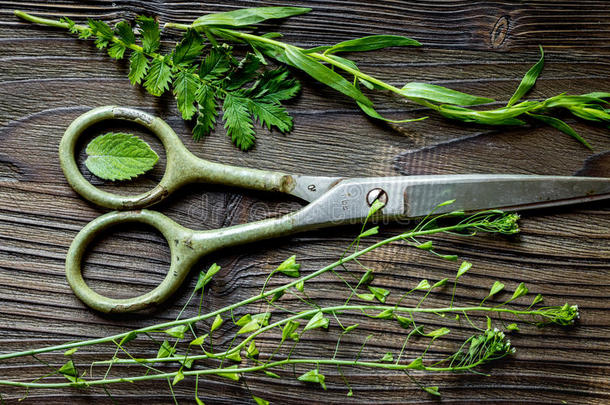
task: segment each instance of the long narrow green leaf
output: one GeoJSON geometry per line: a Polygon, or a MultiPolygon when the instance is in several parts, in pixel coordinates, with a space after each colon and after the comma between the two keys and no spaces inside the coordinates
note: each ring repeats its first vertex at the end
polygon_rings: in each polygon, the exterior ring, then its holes
{"type": "Polygon", "coordinates": [[[198,18],[192,24],[193,27],[209,26],[227,26],[236,27],[253,25],[269,19],[276,19],[285,18],[302,14],[307,13],[312,10],[310,8],[294,7],[260,7],[256,8],[249,8],[236,10],[227,12],[208,14],[198,18]]]}
{"type": "Polygon", "coordinates": [[[296,48],[289,46],[285,49],[286,60],[289,64],[305,72],[315,79],[367,106],[372,106],[372,102],[357,88],[343,77],[337,73],[320,63],[314,60],[296,48]]]}
{"type": "Polygon", "coordinates": [[[588,148],[592,150],[592,146],[581,136],[572,128],[568,124],[561,120],[550,116],[528,113],[528,115],[553,127],[571,136],[580,142],[588,148]]]}
{"type": "Polygon", "coordinates": [[[396,120],[386,118],[379,114],[372,106],[368,106],[361,103],[357,102],[358,105],[364,113],[373,118],[379,119],[387,122],[396,123],[404,123],[416,121],[420,121],[428,118],[428,116],[417,118],[412,119],[396,120]]]}
{"type": "Polygon", "coordinates": [[[401,90],[401,94],[408,97],[412,97],[440,103],[467,106],[477,105],[492,102],[495,100],[488,98],[475,96],[440,86],[431,84],[415,82],[409,82],[401,90]]]}
{"type": "Polygon", "coordinates": [[[512,105],[523,97],[534,85],[543,68],[544,64],[544,52],[542,46],[540,46],[541,57],[537,63],[530,68],[523,78],[519,85],[517,89],[509,101],[507,107],[512,105]]]}
{"type": "Polygon", "coordinates": [[[388,47],[399,46],[421,46],[421,43],[408,37],[393,35],[371,35],[338,43],[324,51],[326,54],[338,52],[357,52],[377,50],[388,47]]]}

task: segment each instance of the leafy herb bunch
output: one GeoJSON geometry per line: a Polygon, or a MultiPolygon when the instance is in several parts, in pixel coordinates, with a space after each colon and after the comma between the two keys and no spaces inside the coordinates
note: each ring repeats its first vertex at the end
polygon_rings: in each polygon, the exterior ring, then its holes
{"type": "MultiPolygon", "coordinates": [[[[466,306],[454,304],[457,283],[472,267],[471,263],[462,261],[453,279],[445,278],[432,283],[424,279],[397,295],[375,280],[375,270],[366,266],[361,260],[365,254],[391,243],[398,243],[431,253],[444,260],[457,261],[457,256],[439,253],[429,236],[444,233],[472,236],[479,232],[510,234],[518,233],[517,216],[496,211],[488,211],[469,216],[459,212],[441,215],[453,223],[440,225],[437,217],[427,217],[412,230],[364,246],[364,241],[378,233],[378,227],[364,228],[338,261],[304,275],[295,256],[289,257],[269,274],[259,294],[216,310],[203,310],[205,288],[221,269],[215,264],[200,273],[195,289],[175,320],[97,339],[74,342],[13,353],[0,354],[0,360],[30,356],[49,368],[49,373],[29,382],[21,379],[0,380],[0,385],[30,388],[102,387],[110,396],[110,387],[114,384],[152,380],[166,381],[176,404],[173,388],[187,378],[195,381],[195,403],[203,404],[198,391],[200,379],[218,377],[242,382],[248,390],[247,375],[257,374],[280,379],[292,379],[317,385],[326,391],[328,384],[345,384],[348,397],[354,394],[344,370],[353,367],[401,372],[429,395],[440,396],[439,387],[422,384],[420,380],[425,373],[468,372],[478,373],[481,366],[512,354],[515,350],[506,333],[519,330],[517,322],[538,325],[571,325],[579,315],[575,305],[541,306],[542,296],[536,295],[528,306],[522,303],[529,290],[522,282],[507,296],[503,282],[495,281],[482,301],[466,306]],[[331,302],[316,297],[315,283],[323,275],[334,277],[347,288],[335,290],[331,302]],[[453,324],[465,332],[466,337],[458,336],[462,341],[449,356],[434,351],[435,342],[455,334],[451,329],[453,324]],[[454,284],[449,305],[428,304],[426,298],[454,284]],[[309,338],[321,334],[336,341],[333,347],[312,351],[309,338]],[[387,352],[369,344],[378,338],[382,349],[388,334],[402,339],[402,346],[387,352]],[[180,319],[197,293],[201,295],[195,317],[180,319]],[[368,330],[379,331],[365,338],[354,336],[354,331],[368,330]],[[87,346],[96,346],[91,352],[87,346]]],[[[259,394],[251,393],[255,402],[261,405],[270,403],[259,394]]],[[[381,206],[377,201],[371,209],[369,217],[381,206]]]]}
{"type": "Polygon", "coordinates": [[[143,81],[148,91],[159,96],[172,84],[182,116],[188,120],[198,111],[197,123],[193,135],[197,139],[209,133],[214,126],[216,118],[216,103],[222,103],[225,126],[234,143],[243,149],[249,149],[254,142],[253,117],[269,128],[274,127],[285,133],[292,128],[292,120],[280,103],[294,96],[299,88],[298,82],[287,79],[287,73],[282,70],[256,71],[261,65],[266,64],[265,56],[304,72],[313,78],[355,100],[364,113],[374,118],[392,122],[411,122],[428,117],[400,120],[388,119],[380,115],[362,89],[388,91],[436,111],[446,118],[475,124],[519,126],[528,123],[523,118],[533,119],[551,126],[573,137],[589,148],[587,141],[565,122],[553,116],[555,110],[564,110],[581,119],[592,122],[606,124],[610,123],[610,111],[607,107],[610,92],[596,92],[580,95],[561,94],[544,100],[532,100],[520,101],[534,85],[543,68],[545,55],[528,71],[513,95],[505,106],[483,110],[469,107],[495,102],[491,98],[475,96],[433,84],[410,82],[399,88],[361,71],[355,62],[339,54],[350,52],[372,51],[392,46],[420,46],[420,42],[403,36],[389,35],[373,35],[307,49],[282,42],[280,33],[272,32],[262,35],[254,35],[251,30],[257,24],[270,19],[285,18],[309,12],[310,8],[290,7],[260,7],[208,14],[196,19],[192,24],[167,23],[164,27],[186,30],[183,39],[169,55],[158,55],[160,33],[157,23],[149,17],[138,17],[137,23],[140,30],[142,46],[136,45],[136,36],[128,22],[121,22],[113,29],[100,20],[90,20],[88,26],[77,25],[67,18],[57,21],[32,16],[20,11],[14,12],[19,17],[32,22],[69,29],[83,38],[95,36],[98,47],[107,48],[111,57],[122,58],[127,50],[132,51],[129,76],[133,84],[143,81]],[[231,55],[231,47],[226,43],[244,43],[254,52],[238,62],[231,55]],[[205,50],[202,34],[211,45],[203,62],[199,64],[198,55],[205,50]],[[255,82],[251,87],[245,87],[249,82],[255,82]]]}
{"type": "Polygon", "coordinates": [[[297,81],[288,77],[288,72],[283,68],[259,70],[265,60],[249,52],[240,61],[233,56],[232,47],[226,44],[219,45],[214,39],[210,44],[194,29],[187,30],[182,39],[169,54],[159,54],[161,32],[158,24],[153,18],[141,16],[136,19],[138,34],[127,21],[119,22],[113,29],[103,21],[90,19],[87,26],[78,25],[65,16],[60,20],[73,33],[84,39],[94,36],[96,46],[101,49],[107,48],[109,56],[120,60],[130,51],[129,79],[133,85],[142,83],[150,94],[160,96],[171,87],[183,119],[188,120],[196,116],[196,124],[193,129],[193,137],[197,140],[208,134],[216,126],[217,104],[221,105],[227,133],[239,148],[246,150],[254,144],[254,134],[253,119],[257,119],[262,125],[284,132],[290,131],[294,123],[280,102],[293,98],[299,91],[300,85],[297,81]],[[205,57],[200,58],[205,51],[205,57]]]}

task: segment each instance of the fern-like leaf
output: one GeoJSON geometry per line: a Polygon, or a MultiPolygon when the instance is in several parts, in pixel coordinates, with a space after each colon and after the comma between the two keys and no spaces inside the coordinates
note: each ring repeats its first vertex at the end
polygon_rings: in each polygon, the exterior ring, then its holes
{"type": "Polygon", "coordinates": [[[130,58],[130,69],[128,77],[132,85],[139,84],[145,76],[148,69],[148,60],[144,54],[140,52],[133,52],[130,58]]]}
{"type": "Polygon", "coordinates": [[[181,42],[176,47],[172,54],[172,60],[175,66],[176,65],[188,66],[195,62],[201,53],[205,46],[204,42],[201,36],[197,31],[190,29],[185,34],[181,42]]]}
{"type": "Polygon", "coordinates": [[[183,119],[187,120],[192,118],[196,111],[196,107],[194,105],[196,93],[198,89],[198,78],[192,72],[181,70],[176,73],[175,81],[173,82],[174,94],[177,100],[177,106],[182,115],[183,119]]]}
{"type": "Polygon", "coordinates": [[[228,136],[230,136],[234,144],[243,150],[251,148],[254,143],[254,131],[250,114],[247,107],[248,101],[240,97],[227,93],[223,105],[223,117],[228,136]]]}
{"type": "Polygon", "coordinates": [[[283,133],[288,132],[292,129],[293,123],[292,118],[287,113],[283,107],[274,103],[271,103],[258,100],[250,100],[248,106],[249,110],[258,120],[262,126],[266,126],[270,131],[272,127],[275,127],[283,133]]]}
{"type": "Polygon", "coordinates": [[[195,140],[199,140],[203,137],[208,135],[215,126],[217,113],[216,101],[216,97],[212,88],[208,85],[203,85],[197,90],[196,98],[198,105],[198,115],[196,124],[193,130],[193,137],[195,140]]]}
{"type": "Polygon", "coordinates": [[[154,59],[151,64],[150,68],[148,71],[144,85],[148,92],[152,95],[159,96],[167,90],[172,77],[171,66],[163,59],[154,59]]]}
{"type": "Polygon", "coordinates": [[[158,50],[160,45],[160,31],[158,23],[152,18],[143,16],[137,18],[138,27],[139,25],[141,32],[142,47],[143,47],[145,53],[150,53],[154,52],[158,50]]]}

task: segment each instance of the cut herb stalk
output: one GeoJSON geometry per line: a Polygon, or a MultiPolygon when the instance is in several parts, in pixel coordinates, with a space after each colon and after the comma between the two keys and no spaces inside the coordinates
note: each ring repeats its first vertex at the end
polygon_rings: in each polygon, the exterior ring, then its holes
{"type": "MultiPolygon", "coordinates": [[[[417,306],[410,306],[394,300],[389,290],[375,284],[369,268],[361,275],[345,267],[352,263],[360,266],[359,257],[393,242],[406,242],[414,247],[427,246],[423,251],[434,251],[432,244],[418,239],[438,233],[456,233],[472,237],[475,230],[506,234],[517,233],[516,216],[493,211],[465,217],[455,224],[442,227],[435,225],[436,217],[428,217],[413,230],[361,247],[362,239],[377,233],[363,231],[350,246],[355,250],[328,266],[303,276],[299,274],[300,267],[294,256],[284,261],[268,277],[290,277],[291,281],[226,307],[189,318],[149,326],[108,337],[0,355],[0,360],[57,352],[70,357],[69,361],[48,375],[63,375],[65,382],[47,381],[42,377],[30,382],[0,379],[0,384],[28,388],[105,387],[111,384],[152,380],[167,380],[171,386],[190,378],[216,376],[237,381],[252,373],[261,373],[274,378],[295,378],[305,384],[315,384],[324,389],[337,381],[326,379],[325,367],[355,367],[406,372],[417,370],[429,373],[475,371],[478,367],[511,354],[515,350],[503,332],[493,327],[491,319],[487,317],[486,326],[476,326],[469,317],[476,314],[499,315],[518,318],[521,322],[543,326],[551,324],[571,325],[578,315],[577,307],[571,305],[536,307],[542,299],[538,295],[530,307],[523,309],[510,307],[509,303],[528,294],[525,286],[519,285],[511,298],[498,304],[466,306],[426,306],[422,304],[432,291],[442,287],[447,279],[431,284],[424,280],[404,295],[417,300],[417,306]],[[323,305],[315,303],[315,290],[308,291],[308,282],[325,273],[336,275],[342,283],[346,283],[348,295],[366,291],[371,286],[387,292],[373,298],[383,302],[363,302],[323,305]],[[371,336],[364,340],[355,358],[349,350],[340,350],[344,335],[358,330],[359,323],[367,320],[379,324],[379,333],[403,334],[405,340],[401,351],[393,353],[385,350],[383,356],[367,346],[371,336]],[[463,337],[463,342],[449,357],[430,353],[429,349],[435,341],[453,333],[450,327],[456,317],[446,315],[459,315],[469,320],[457,329],[472,326],[473,330],[463,337]],[[300,350],[300,343],[321,330],[326,334],[336,334],[337,341],[333,357],[320,356],[308,349],[300,350]],[[104,358],[103,350],[96,349],[96,353],[102,357],[88,364],[83,363],[75,349],[83,347],[110,343],[116,350],[112,356],[104,358]],[[427,349],[417,354],[405,351],[408,341],[423,340],[427,349]],[[139,346],[148,341],[151,345],[148,356],[143,356],[128,345],[138,339],[139,346]],[[212,346],[211,337],[212,333],[230,333],[224,345],[212,346]],[[142,366],[141,373],[125,375],[123,367],[115,371],[117,365],[142,366]],[[83,375],[76,371],[85,367],[93,372],[101,368],[106,371],[105,375],[83,375]],[[444,327],[428,330],[426,317],[435,317],[434,324],[443,323],[444,327]],[[263,336],[267,343],[272,339],[277,339],[277,345],[256,345],[263,336]],[[295,374],[284,372],[287,366],[301,371],[295,374]],[[298,300],[284,300],[282,296],[296,296],[298,300]],[[357,316],[361,322],[352,323],[357,316]]],[[[205,286],[220,269],[214,264],[200,275],[195,292],[203,295],[205,286]]],[[[424,391],[432,395],[440,395],[438,388],[425,386],[415,380],[424,391]]],[[[461,264],[455,281],[469,269],[470,265],[461,264]]],[[[507,330],[516,330],[516,324],[510,324],[507,330]]],[[[194,393],[200,403],[201,391],[194,393]]],[[[501,289],[495,288],[492,293],[498,294],[501,289]]],[[[345,378],[349,393],[353,392],[345,378]]],[[[202,314],[200,301],[198,312],[202,314]]]]}
{"type": "Polygon", "coordinates": [[[289,17],[309,12],[308,8],[288,7],[262,7],[203,15],[191,24],[166,23],[164,27],[185,30],[184,36],[173,51],[164,55],[158,53],[160,33],[157,23],[149,17],[138,17],[139,36],[134,33],[128,22],[121,22],[113,29],[100,20],[89,20],[88,26],[79,25],[67,18],[55,21],[15,11],[16,16],[31,22],[67,29],[83,38],[94,37],[98,48],[108,48],[109,56],[120,59],[131,51],[129,77],[133,85],[141,82],[152,95],[160,95],[171,87],[184,120],[196,117],[193,138],[198,139],[210,133],[216,124],[217,104],[221,106],[227,132],[237,146],[246,151],[254,144],[254,118],[263,125],[286,133],[292,129],[293,121],[280,102],[293,98],[300,88],[298,82],[287,78],[287,73],[280,69],[258,71],[266,63],[265,56],[304,72],[316,80],[355,100],[364,113],[373,118],[393,122],[408,122],[427,118],[396,120],[383,117],[361,89],[390,91],[411,101],[429,108],[450,119],[484,125],[525,125],[523,118],[530,117],[564,132],[589,147],[588,143],[566,123],[550,115],[554,109],[564,109],[580,119],[596,122],[610,122],[606,99],[610,98],[610,93],[599,92],[576,96],[562,94],[545,100],[517,102],[531,90],[543,68],[544,56],[528,71],[506,106],[487,110],[467,108],[492,102],[491,98],[475,96],[433,84],[413,82],[397,87],[361,71],[355,62],[337,53],[372,51],[392,46],[420,46],[419,42],[403,36],[387,35],[374,35],[308,49],[301,48],[278,40],[281,35],[276,33],[257,35],[250,32],[255,25],[269,19],[289,17]],[[245,43],[251,47],[253,52],[240,61],[235,60],[229,42],[245,43]],[[203,60],[199,59],[200,53],[207,53],[203,60]],[[142,45],[137,45],[138,37],[142,45]]]}

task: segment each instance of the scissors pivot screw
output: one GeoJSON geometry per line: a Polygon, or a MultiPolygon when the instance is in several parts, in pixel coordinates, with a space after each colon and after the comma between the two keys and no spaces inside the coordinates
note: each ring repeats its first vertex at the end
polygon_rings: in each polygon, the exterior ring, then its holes
{"type": "Polygon", "coordinates": [[[376,188],[371,190],[370,190],[367,195],[367,202],[369,206],[373,206],[372,205],[377,199],[385,205],[388,201],[388,196],[386,192],[382,189],[380,188],[376,188]]]}

